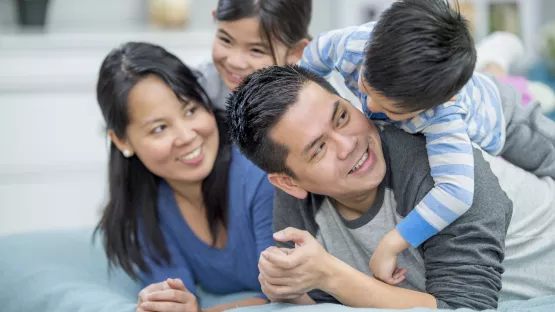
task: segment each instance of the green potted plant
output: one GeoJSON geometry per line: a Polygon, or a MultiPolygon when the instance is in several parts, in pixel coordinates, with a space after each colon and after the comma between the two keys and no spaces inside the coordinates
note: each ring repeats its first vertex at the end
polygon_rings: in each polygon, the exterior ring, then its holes
{"type": "Polygon", "coordinates": [[[17,18],[19,25],[24,26],[44,27],[46,22],[46,18],[49,0],[15,0],[15,5],[17,12],[17,18]]]}

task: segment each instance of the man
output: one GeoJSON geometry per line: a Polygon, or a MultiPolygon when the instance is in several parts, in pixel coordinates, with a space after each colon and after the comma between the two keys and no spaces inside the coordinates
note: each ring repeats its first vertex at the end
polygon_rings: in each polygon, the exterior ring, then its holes
{"type": "MultiPolygon", "coordinates": [[[[275,238],[280,248],[273,247],[262,253],[259,263],[261,288],[271,300],[297,303],[340,302],[351,307],[397,308],[425,307],[486,309],[496,307],[499,299],[521,299],[555,293],[555,274],[551,264],[555,257],[555,182],[551,179],[540,179],[502,160],[474,150],[476,183],[473,205],[460,219],[427,241],[419,249],[408,249],[400,255],[395,277],[400,287],[390,286],[373,278],[368,269],[368,262],[380,238],[396,226],[433,186],[424,137],[411,135],[387,125],[374,125],[359,111],[338,95],[325,79],[297,66],[275,67],[260,71],[246,78],[228,102],[232,138],[244,155],[266,172],[270,180],[278,189],[275,199],[274,216],[275,238]]],[[[503,97],[509,91],[499,84],[503,97]]]]}

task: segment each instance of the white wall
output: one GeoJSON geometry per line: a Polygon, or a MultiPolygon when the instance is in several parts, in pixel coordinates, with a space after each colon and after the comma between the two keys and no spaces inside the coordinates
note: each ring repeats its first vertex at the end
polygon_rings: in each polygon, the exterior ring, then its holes
{"type": "MultiPolygon", "coordinates": [[[[148,27],[147,0],[120,0],[116,1],[108,0],[50,0],[47,22],[49,31],[84,31],[88,30],[101,31],[127,30],[148,27]]],[[[335,27],[338,20],[336,13],[338,5],[337,0],[313,0],[313,19],[311,24],[310,31],[313,35],[335,27]]],[[[187,29],[197,31],[203,31],[212,27],[211,11],[216,8],[217,0],[191,0],[191,19],[187,29]]],[[[0,0],[0,32],[4,29],[12,29],[15,25],[14,0],[0,0]]],[[[348,3],[342,3],[340,7],[347,7],[348,3]]]]}
{"type": "Polygon", "coordinates": [[[38,229],[92,226],[97,222],[100,209],[105,200],[106,188],[107,146],[103,129],[103,121],[96,102],[94,90],[98,68],[105,54],[114,46],[124,41],[141,39],[161,44],[190,64],[197,64],[210,55],[211,32],[183,33],[145,33],[105,33],[32,35],[22,36],[0,35],[0,117],[0,235],[10,233],[38,229]]]}

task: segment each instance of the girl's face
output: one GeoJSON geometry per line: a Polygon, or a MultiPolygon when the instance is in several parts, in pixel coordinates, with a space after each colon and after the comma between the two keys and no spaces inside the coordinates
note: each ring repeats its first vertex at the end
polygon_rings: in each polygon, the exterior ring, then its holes
{"type": "Polygon", "coordinates": [[[260,35],[260,24],[258,16],[234,21],[217,21],[217,30],[212,47],[212,52],[213,62],[217,69],[225,84],[230,90],[234,90],[246,76],[260,69],[273,65],[277,65],[294,64],[299,60],[302,54],[302,49],[306,43],[301,47],[289,48],[283,43],[277,40],[272,41],[277,64],[274,64],[274,60],[270,49],[268,43],[263,40],[260,35]]]}
{"type": "Polygon", "coordinates": [[[135,154],[152,173],[170,182],[179,183],[196,183],[205,179],[212,170],[219,149],[219,136],[215,117],[200,104],[192,100],[177,97],[173,90],[157,76],[151,75],[138,82],[130,91],[128,99],[128,105],[130,121],[126,129],[126,140],[117,139],[111,132],[112,140],[120,150],[127,150],[135,154]]]}

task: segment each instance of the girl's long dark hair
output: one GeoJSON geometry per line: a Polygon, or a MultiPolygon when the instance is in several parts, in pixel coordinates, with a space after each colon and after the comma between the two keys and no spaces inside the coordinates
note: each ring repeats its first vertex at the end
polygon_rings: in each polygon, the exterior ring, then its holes
{"type": "Polygon", "coordinates": [[[219,0],[217,6],[215,19],[221,21],[234,21],[245,18],[255,17],[259,17],[261,27],[261,37],[268,42],[271,53],[275,63],[277,64],[273,43],[276,39],[290,48],[302,39],[311,39],[308,30],[312,15],[312,0],[219,0]]]}
{"type": "MultiPolygon", "coordinates": [[[[225,112],[214,110],[206,93],[197,81],[198,76],[175,56],[159,46],[137,42],[129,42],[111,51],[104,60],[101,66],[97,86],[97,99],[108,130],[112,130],[118,138],[125,138],[129,120],[127,99],[130,91],[139,81],[149,75],[155,75],[167,83],[179,98],[185,98],[194,100],[215,115],[220,140],[218,152],[213,169],[202,184],[202,194],[212,237],[214,243],[220,230],[227,225],[228,172],[231,159],[231,147],[229,142],[225,112]]],[[[151,272],[144,259],[145,254],[153,258],[156,264],[171,264],[171,259],[160,228],[157,203],[159,178],[148,170],[136,155],[126,159],[112,142],[109,153],[109,199],[94,233],[102,235],[104,247],[111,266],[121,266],[132,279],[138,279],[137,269],[142,272],[151,272]],[[141,238],[139,242],[139,229],[141,238]]]]}

